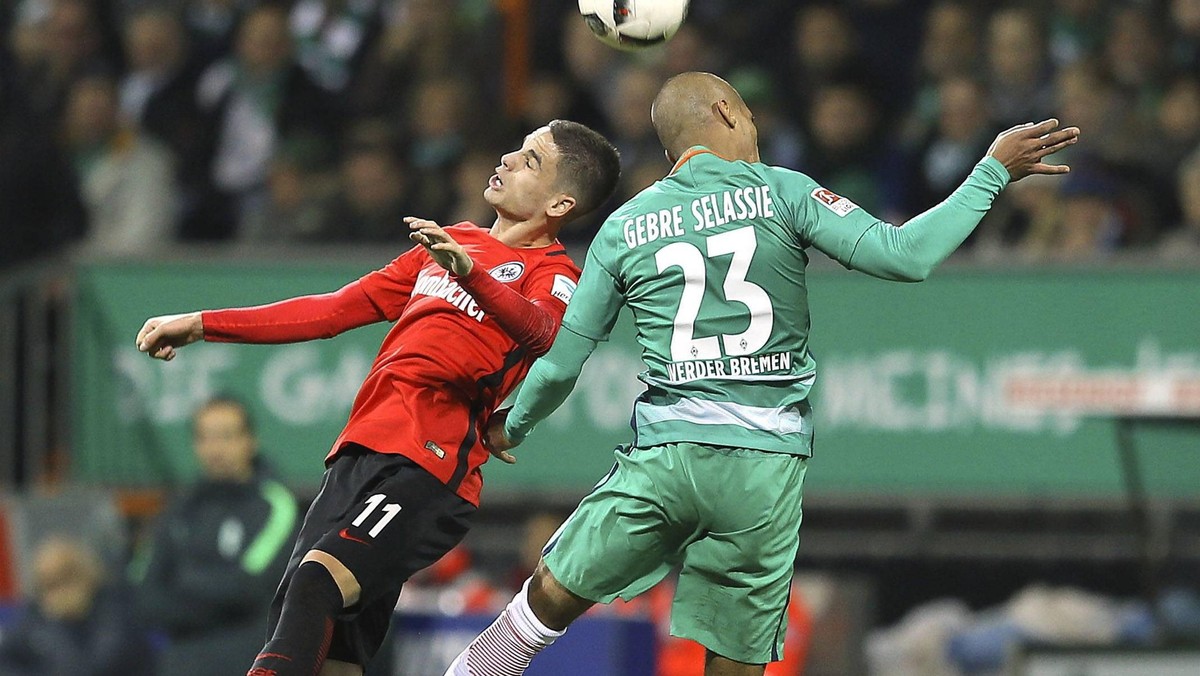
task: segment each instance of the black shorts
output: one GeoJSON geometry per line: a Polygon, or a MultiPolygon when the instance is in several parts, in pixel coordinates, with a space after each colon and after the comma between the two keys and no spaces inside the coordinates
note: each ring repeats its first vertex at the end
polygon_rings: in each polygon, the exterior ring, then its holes
{"type": "Polygon", "coordinates": [[[309,550],[316,549],[333,555],[352,572],[363,590],[359,600],[337,618],[327,658],[365,666],[382,646],[403,584],[416,572],[437,561],[461,541],[469,529],[475,507],[449,489],[442,482],[405,456],[378,453],[354,444],[345,446],[325,473],[319,493],[308,510],[286,570],[271,607],[267,637],[273,635],[292,576],[309,550]]]}

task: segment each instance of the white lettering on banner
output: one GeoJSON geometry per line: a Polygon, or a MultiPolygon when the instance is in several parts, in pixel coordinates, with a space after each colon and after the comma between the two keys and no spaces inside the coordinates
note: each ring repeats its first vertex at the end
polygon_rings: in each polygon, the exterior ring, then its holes
{"type": "Polygon", "coordinates": [[[294,345],[275,349],[262,369],[259,384],[259,396],[271,414],[282,420],[295,425],[310,425],[317,421],[341,417],[345,415],[370,368],[370,358],[359,352],[341,351],[334,360],[322,359],[322,349],[314,345],[294,345]],[[323,362],[334,364],[332,369],[323,366],[323,362]]]}
{"type": "Polygon", "coordinates": [[[116,408],[118,417],[125,423],[148,420],[158,423],[176,423],[189,420],[196,409],[215,394],[223,389],[221,385],[226,379],[226,374],[239,365],[234,346],[209,343],[188,347],[181,358],[168,362],[155,361],[138,352],[123,345],[113,351],[113,365],[117,382],[116,408]]]}
{"type": "Polygon", "coordinates": [[[1032,433],[1052,433],[1064,436],[1075,432],[1087,415],[1135,411],[1192,415],[1200,410],[1200,352],[1163,353],[1153,340],[1142,341],[1134,365],[1126,367],[1093,367],[1079,350],[999,354],[981,366],[972,358],[946,350],[921,351],[895,350],[872,354],[828,357],[819,363],[822,386],[814,396],[818,427],[879,431],[971,431],[979,428],[1032,433]]]}

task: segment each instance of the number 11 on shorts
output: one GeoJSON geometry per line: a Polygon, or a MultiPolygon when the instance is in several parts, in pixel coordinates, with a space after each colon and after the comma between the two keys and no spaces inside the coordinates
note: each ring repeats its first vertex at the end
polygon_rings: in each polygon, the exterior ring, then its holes
{"type": "MultiPolygon", "coordinates": [[[[399,504],[390,503],[383,506],[382,510],[384,514],[380,519],[368,532],[369,537],[376,537],[391,520],[393,520],[402,508],[399,504]]],[[[358,527],[362,525],[370,515],[380,504],[387,497],[383,494],[376,494],[369,497],[366,501],[366,508],[356,517],[352,523],[353,526],[358,527]]]]}

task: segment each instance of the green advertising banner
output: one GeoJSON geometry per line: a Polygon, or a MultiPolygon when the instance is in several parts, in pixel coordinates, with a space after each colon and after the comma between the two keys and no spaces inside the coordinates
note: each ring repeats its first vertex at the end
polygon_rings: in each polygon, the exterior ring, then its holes
{"type": "MultiPolygon", "coordinates": [[[[951,269],[920,285],[894,284],[843,271],[821,270],[810,274],[813,344],[819,374],[814,396],[817,436],[808,485],[812,491],[883,496],[906,494],[1044,498],[1120,496],[1123,490],[1111,413],[1200,414],[1200,272],[1117,271],[987,272],[951,269]]],[[[284,477],[300,485],[317,482],[323,457],[345,420],[350,404],[388,326],[365,327],[330,340],[279,346],[197,344],[168,364],[152,360],[134,349],[134,334],[148,316],[201,308],[257,304],[300,294],[330,291],[385,261],[360,264],[262,263],[95,264],[79,271],[73,360],[74,472],[82,480],[125,485],[184,481],[195,472],[187,431],[190,412],[214,393],[231,392],[252,404],[265,455],[284,477]]],[[[611,448],[628,440],[631,403],[641,390],[639,349],[628,321],[591,358],[573,396],[518,449],[518,465],[488,464],[485,491],[514,493],[534,489],[579,495],[611,466],[611,448]]],[[[1200,497],[1200,428],[1147,429],[1136,436],[1148,487],[1159,495],[1200,497]]],[[[441,357],[454,359],[453,345],[441,357]]]]}

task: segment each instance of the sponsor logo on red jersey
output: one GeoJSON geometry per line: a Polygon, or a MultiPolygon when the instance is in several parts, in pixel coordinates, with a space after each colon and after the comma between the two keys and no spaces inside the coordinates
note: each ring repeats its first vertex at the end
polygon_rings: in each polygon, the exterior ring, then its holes
{"type": "Polygon", "coordinates": [[[428,296],[442,299],[463,312],[482,324],[485,314],[478,306],[472,296],[468,293],[456,282],[450,279],[448,273],[439,269],[434,271],[422,270],[412,291],[412,296],[428,296]]]}

